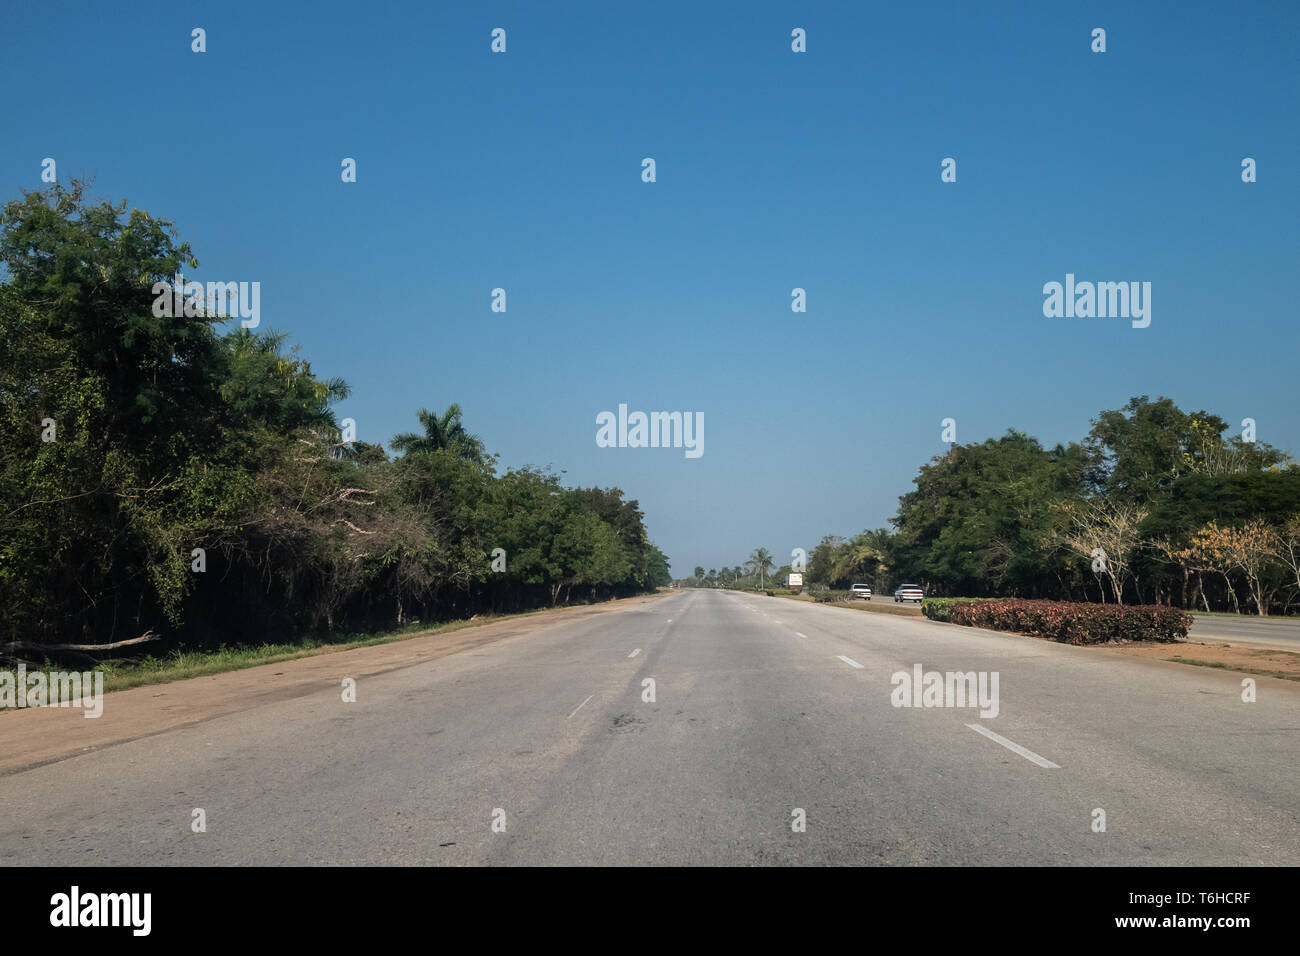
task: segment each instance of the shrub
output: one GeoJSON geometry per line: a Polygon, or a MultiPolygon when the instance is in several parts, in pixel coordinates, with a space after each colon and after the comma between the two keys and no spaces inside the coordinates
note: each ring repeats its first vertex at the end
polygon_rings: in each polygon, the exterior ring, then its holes
{"type": "Polygon", "coordinates": [[[809,587],[804,592],[819,603],[831,603],[847,601],[852,598],[852,592],[847,589],[832,589],[824,587],[809,587]]]}
{"type": "Polygon", "coordinates": [[[998,600],[991,598],[932,598],[928,597],[923,599],[921,606],[922,613],[931,619],[946,622],[950,620],[949,613],[950,606],[958,602],[968,602],[998,600]]]}
{"type": "Polygon", "coordinates": [[[1071,644],[1093,644],[1114,641],[1141,641],[1174,642],[1186,637],[1193,619],[1187,612],[1161,605],[1124,606],[1069,602],[1010,599],[928,599],[922,603],[922,611],[929,618],[961,625],[1021,633],[1071,644]]]}

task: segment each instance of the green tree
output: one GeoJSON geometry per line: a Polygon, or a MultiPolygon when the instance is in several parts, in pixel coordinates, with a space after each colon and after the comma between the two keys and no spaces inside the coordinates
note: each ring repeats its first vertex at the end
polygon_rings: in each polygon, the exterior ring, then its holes
{"type": "Polygon", "coordinates": [[[1145,395],[1131,398],[1124,408],[1099,413],[1084,444],[1090,459],[1088,478],[1094,492],[1133,503],[1146,504],[1168,490],[1183,475],[1196,472],[1255,471],[1290,460],[1285,454],[1262,442],[1246,443],[1238,437],[1226,441],[1222,436],[1228,425],[1222,418],[1204,411],[1185,413],[1171,399],[1162,397],[1153,402],[1145,395]]]}
{"type": "Polygon", "coordinates": [[[1001,438],[956,447],[921,468],[915,490],[902,496],[894,523],[898,533],[891,545],[896,573],[904,580],[915,580],[937,594],[980,596],[997,593],[1029,597],[1066,595],[1083,580],[1076,560],[1056,550],[1052,529],[1061,520],[1052,505],[1081,495],[1087,461],[1082,448],[1073,444],[1045,450],[1036,439],[1011,430],[1001,438]]]}
{"type": "Polygon", "coordinates": [[[91,202],[79,182],[5,203],[0,220],[0,510],[0,652],[59,643],[103,643],[155,629],[195,647],[448,617],[569,600],[596,600],[655,588],[669,579],[668,559],[650,541],[638,505],[617,489],[565,489],[553,475],[526,468],[499,475],[481,440],[467,432],[454,403],[440,416],[421,410],[422,434],[398,436],[396,461],[379,445],[343,441],[333,408],[349,391],[342,379],[320,379],[283,334],[218,328],[218,320],[155,309],[156,291],[197,261],[169,224],[120,203],[91,202]],[[493,572],[491,556],[498,547],[508,554],[507,570],[493,572]]]}
{"type": "Polygon", "coordinates": [[[473,461],[481,461],[485,450],[482,441],[464,428],[462,421],[462,410],[458,404],[452,403],[441,416],[421,407],[416,415],[423,429],[423,433],[403,433],[396,436],[390,442],[393,449],[408,454],[419,454],[446,450],[458,457],[473,461]]]}

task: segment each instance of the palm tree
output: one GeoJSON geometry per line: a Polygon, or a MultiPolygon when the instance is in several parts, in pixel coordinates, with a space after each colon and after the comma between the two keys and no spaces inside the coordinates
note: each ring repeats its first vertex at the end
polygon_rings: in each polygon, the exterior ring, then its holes
{"type": "Polygon", "coordinates": [[[483,460],[484,444],[478,437],[467,432],[461,421],[462,411],[458,403],[451,403],[441,417],[423,407],[416,413],[425,433],[405,433],[395,436],[390,443],[393,449],[406,454],[447,450],[459,458],[472,461],[483,460]]]}
{"type": "Polygon", "coordinates": [[[871,579],[873,584],[877,573],[888,570],[880,544],[880,532],[865,531],[842,547],[833,562],[830,573],[832,580],[857,580],[865,577],[871,579]]]}
{"type": "Polygon", "coordinates": [[[765,573],[774,566],[771,553],[767,549],[759,547],[750,556],[750,561],[753,565],[755,570],[760,574],[760,588],[765,587],[765,573]]]}

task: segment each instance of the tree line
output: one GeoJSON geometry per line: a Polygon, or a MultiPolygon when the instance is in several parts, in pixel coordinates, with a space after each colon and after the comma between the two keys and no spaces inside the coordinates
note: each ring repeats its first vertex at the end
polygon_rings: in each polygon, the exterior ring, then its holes
{"type": "MultiPolygon", "coordinates": [[[[1300,603],[1300,469],[1288,454],[1254,438],[1250,421],[1241,434],[1230,434],[1227,420],[1204,411],[1186,412],[1169,399],[1137,396],[1122,408],[1100,412],[1083,440],[1047,447],[1022,431],[952,448],[921,467],[912,490],[902,496],[891,528],[868,529],[850,538],[828,535],[808,555],[805,584],[838,590],[860,581],[885,594],[901,583],[917,583],[933,596],[1048,598],[1075,601],[1164,604],[1181,608],[1263,614],[1293,612],[1300,603]]],[[[704,575],[696,567],[696,586],[758,586],[756,574],[731,583],[704,575]]]]}
{"type": "Polygon", "coordinates": [[[502,470],[479,438],[466,431],[459,406],[416,412],[418,430],[394,437],[390,447],[347,439],[333,409],[350,391],[342,379],[321,379],[279,332],[221,329],[220,318],[154,314],[152,286],[199,264],[170,223],[120,202],[91,202],[81,182],[10,200],[0,215],[0,355],[0,600],[5,608],[0,652],[59,644],[99,645],[148,632],[192,646],[244,643],[326,630],[374,628],[633,594],[668,583],[667,559],[649,540],[638,503],[616,488],[565,488],[555,473],[527,467],[502,470]]]}

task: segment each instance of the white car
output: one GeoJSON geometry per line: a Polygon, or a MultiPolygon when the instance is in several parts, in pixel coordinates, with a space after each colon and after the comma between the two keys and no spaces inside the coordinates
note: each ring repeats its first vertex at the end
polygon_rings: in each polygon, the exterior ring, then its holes
{"type": "Polygon", "coordinates": [[[872,591],[871,587],[865,584],[853,584],[851,588],[851,597],[854,599],[863,599],[870,601],[872,597],[872,591]]]}
{"type": "Polygon", "coordinates": [[[895,592],[894,597],[895,603],[904,603],[910,601],[914,601],[919,604],[924,599],[924,593],[922,588],[913,584],[902,584],[895,592]]]}

